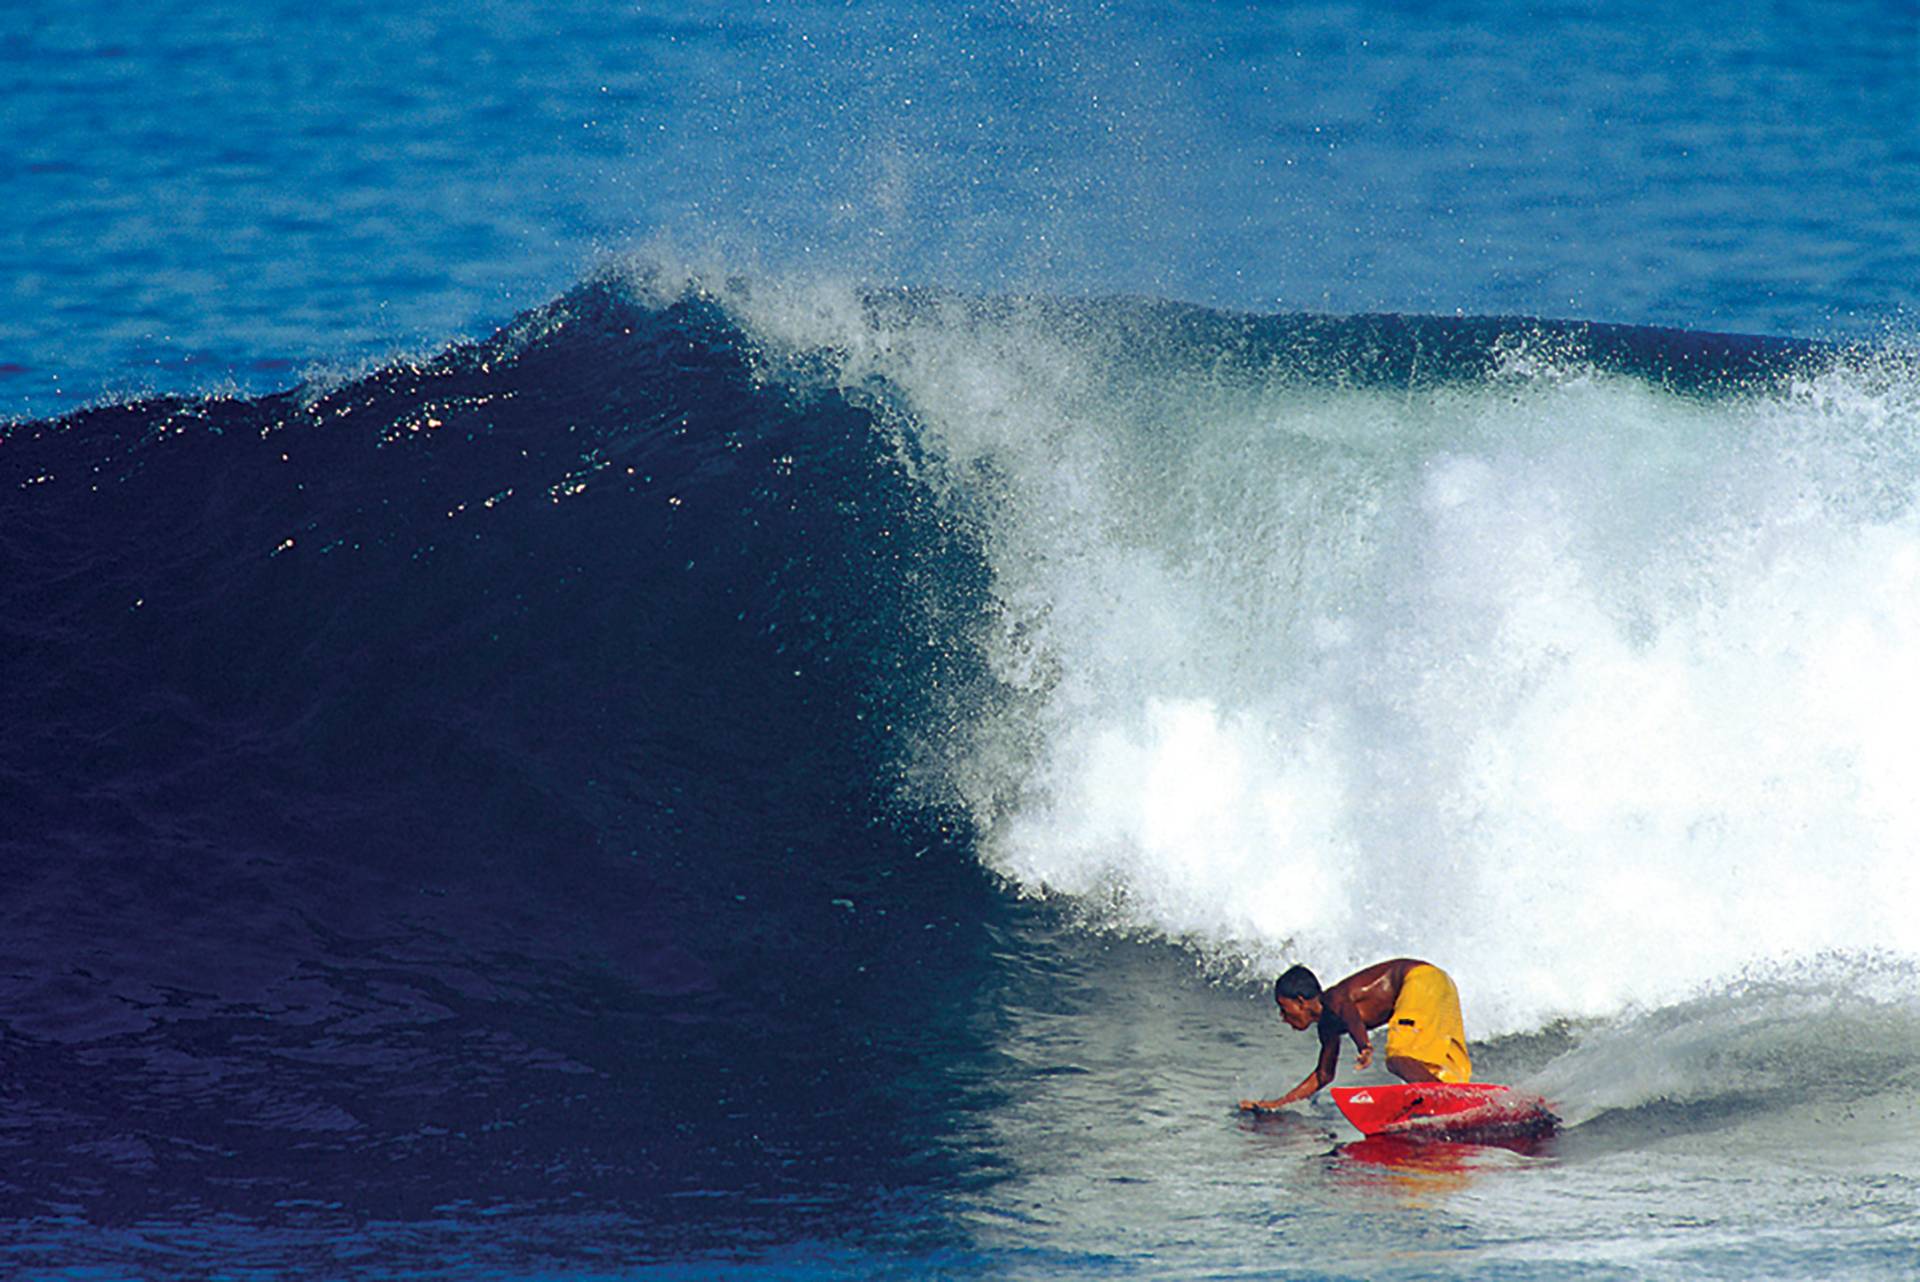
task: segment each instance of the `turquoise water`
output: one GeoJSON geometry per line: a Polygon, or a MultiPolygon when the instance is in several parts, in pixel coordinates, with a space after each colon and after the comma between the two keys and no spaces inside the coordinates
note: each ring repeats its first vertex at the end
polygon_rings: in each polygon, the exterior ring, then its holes
{"type": "Polygon", "coordinates": [[[1913,14],[1900,4],[1787,5],[1438,6],[814,5],[415,4],[377,11],[342,5],[59,5],[30,2],[11,8],[0,37],[16,184],[0,232],[7,303],[0,310],[1,408],[40,416],[109,391],[278,386],[314,364],[350,364],[484,330],[574,282],[604,254],[667,242],[731,271],[792,270],[874,282],[1155,295],[1244,309],[1518,314],[1820,337],[1906,334],[1914,299],[1920,170],[1913,14]]]}

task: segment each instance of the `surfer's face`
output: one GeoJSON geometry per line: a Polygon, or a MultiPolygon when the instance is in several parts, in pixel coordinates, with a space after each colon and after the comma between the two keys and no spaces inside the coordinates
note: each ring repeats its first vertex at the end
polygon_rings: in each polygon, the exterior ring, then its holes
{"type": "Polygon", "coordinates": [[[1318,1019],[1322,1004],[1319,999],[1303,999],[1280,997],[1277,1002],[1283,1017],[1290,1026],[1297,1030],[1303,1030],[1309,1027],[1318,1019]]]}

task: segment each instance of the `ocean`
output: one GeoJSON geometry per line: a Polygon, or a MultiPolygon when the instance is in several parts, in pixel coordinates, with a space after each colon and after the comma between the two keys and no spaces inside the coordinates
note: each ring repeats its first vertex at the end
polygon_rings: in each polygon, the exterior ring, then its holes
{"type": "Polygon", "coordinates": [[[1920,1261],[1920,505],[1920,15],[1910,5],[1128,4],[155,4],[26,2],[0,20],[9,181],[0,239],[0,1274],[27,1279],[1360,1278],[1912,1278],[1920,1261]],[[1505,1146],[1364,1143],[1324,1098],[1263,1116],[1234,1107],[1300,1080],[1316,1047],[1277,1018],[1272,976],[1299,961],[1328,978],[1400,954],[1440,963],[1458,981],[1478,1075],[1544,1095],[1564,1122],[1548,1140],[1505,1146]]]}

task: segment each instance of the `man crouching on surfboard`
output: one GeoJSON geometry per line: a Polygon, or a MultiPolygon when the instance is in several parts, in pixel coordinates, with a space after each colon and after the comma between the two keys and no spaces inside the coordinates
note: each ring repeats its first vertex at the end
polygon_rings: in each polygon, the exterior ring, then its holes
{"type": "Polygon", "coordinates": [[[1241,1100],[1241,1110],[1256,1111],[1280,1108],[1310,1096],[1335,1079],[1342,1035],[1351,1037],[1358,1051],[1358,1068],[1367,1069],[1374,1055],[1367,1029],[1390,1023],[1386,1049],[1386,1069],[1406,1082],[1468,1082],[1472,1075],[1456,987],[1446,973],[1425,961],[1401,957],[1367,967],[1323,990],[1313,972],[1296,964],[1277,979],[1273,994],[1283,1017],[1295,1031],[1317,1026],[1321,1050],[1314,1072],[1278,1100],[1241,1100]]]}

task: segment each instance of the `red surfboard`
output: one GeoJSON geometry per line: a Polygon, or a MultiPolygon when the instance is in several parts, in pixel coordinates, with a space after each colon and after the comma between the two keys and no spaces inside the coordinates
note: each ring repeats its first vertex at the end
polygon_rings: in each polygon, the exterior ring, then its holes
{"type": "Polygon", "coordinates": [[[1331,1088],[1332,1099],[1344,1116],[1365,1135],[1461,1142],[1489,1141],[1539,1135],[1552,1131],[1559,1121],[1540,1097],[1492,1083],[1399,1083],[1375,1086],[1331,1088]]]}

